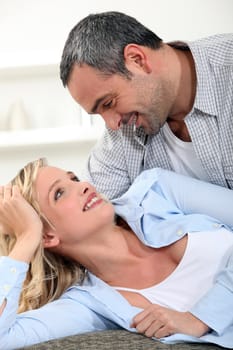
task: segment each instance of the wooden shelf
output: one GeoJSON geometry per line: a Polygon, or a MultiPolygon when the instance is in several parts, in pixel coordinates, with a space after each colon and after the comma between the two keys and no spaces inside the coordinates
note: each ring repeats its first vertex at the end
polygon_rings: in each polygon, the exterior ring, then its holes
{"type": "MultiPolygon", "coordinates": [[[[17,62],[15,62],[15,55],[7,53],[0,56],[0,73],[2,85],[5,93],[4,85],[6,81],[8,86],[12,85],[17,87],[13,91],[9,90],[8,95],[12,94],[13,97],[21,87],[20,83],[22,82],[22,88],[24,92],[23,100],[29,102],[33,94],[37,93],[35,88],[38,80],[41,84],[41,79],[45,79],[51,77],[59,82],[59,87],[63,85],[59,80],[59,65],[58,61],[62,53],[45,51],[41,52],[32,51],[27,53],[23,52],[17,54],[17,62]],[[32,90],[29,89],[32,85],[32,90]]],[[[76,143],[85,143],[90,142],[94,143],[102,135],[104,128],[100,123],[94,123],[87,117],[81,118],[82,125],[71,125],[73,121],[67,120],[68,125],[53,128],[49,127],[31,129],[19,130],[0,131],[0,151],[14,150],[20,147],[20,149],[31,147],[35,149],[35,147],[58,145],[76,143]]],[[[54,98],[54,104],[58,104],[55,95],[57,90],[51,92],[51,99],[54,98]]],[[[47,107],[51,110],[51,104],[47,107]]],[[[83,116],[86,111],[82,111],[83,116]]],[[[33,106],[29,107],[33,110],[33,106]]],[[[62,104],[61,100],[58,101],[62,104]]],[[[46,82],[45,87],[46,90],[46,82]]],[[[60,89],[59,94],[60,97],[60,89]]]]}
{"type": "Polygon", "coordinates": [[[47,76],[51,75],[55,75],[59,78],[59,65],[57,64],[49,64],[41,65],[37,64],[39,65],[23,66],[17,66],[1,68],[0,66],[0,71],[1,79],[14,79],[21,78],[42,76],[46,75],[47,76]]]}
{"type": "Polygon", "coordinates": [[[60,52],[55,52],[47,50],[45,51],[35,51],[21,52],[13,53],[6,52],[1,54],[0,61],[0,72],[1,78],[8,79],[15,79],[25,77],[41,75],[47,75],[56,74],[59,78],[59,61],[61,54],[60,52]],[[15,58],[15,57],[17,57],[17,62],[15,58]]]}

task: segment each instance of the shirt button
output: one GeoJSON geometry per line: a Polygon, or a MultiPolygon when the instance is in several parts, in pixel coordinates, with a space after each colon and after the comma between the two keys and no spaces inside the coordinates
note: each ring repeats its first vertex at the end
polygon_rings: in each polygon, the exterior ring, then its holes
{"type": "Polygon", "coordinates": [[[176,232],[178,236],[179,236],[183,235],[183,231],[181,229],[176,232]]]}
{"type": "Polygon", "coordinates": [[[214,228],[220,228],[221,226],[221,224],[215,223],[213,225],[214,228]]]}
{"type": "Polygon", "coordinates": [[[15,267],[11,267],[10,270],[10,272],[14,274],[15,272],[16,274],[17,269],[15,267]]]}

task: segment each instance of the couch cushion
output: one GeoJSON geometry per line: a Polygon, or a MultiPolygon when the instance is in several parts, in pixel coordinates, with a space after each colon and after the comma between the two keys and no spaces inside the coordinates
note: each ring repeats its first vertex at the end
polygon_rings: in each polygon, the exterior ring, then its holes
{"type": "Polygon", "coordinates": [[[36,345],[21,349],[30,350],[87,350],[85,349],[92,350],[204,350],[202,349],[211,350],[219,350],[223,348],[214,345],[198,344],[189,344],[185,343],[172,345],[166,345],[151,339],[139,334],[131,333],[127,331],[123,330],[106,330],[108,331],[94,332],[66,337],[58,340],[54,340],[36,345]]]}

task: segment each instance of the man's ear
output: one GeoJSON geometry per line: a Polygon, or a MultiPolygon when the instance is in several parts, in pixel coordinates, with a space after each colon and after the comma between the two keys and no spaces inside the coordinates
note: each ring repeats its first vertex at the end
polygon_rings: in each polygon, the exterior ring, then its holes
{"type": "Polygon", "coordinates": [[[150,73],[152,69],[150,64],[149,62],[149,58],[147,54],[145,49],[141,46],[136,44],[129,44],[125,46],[124,51],[125,64],[128,70],[133,72],[134,69],[138,69],[142,70],[147,73],[150,73]]]}
{"type": "Polygon", "coordinates": [[[44,248],[52,248],[56,247],[60,244],[60,240],[58,236],[55,231],[50,230],[52,231],[48,231],[43,234],[43,244],[44,248]]]}

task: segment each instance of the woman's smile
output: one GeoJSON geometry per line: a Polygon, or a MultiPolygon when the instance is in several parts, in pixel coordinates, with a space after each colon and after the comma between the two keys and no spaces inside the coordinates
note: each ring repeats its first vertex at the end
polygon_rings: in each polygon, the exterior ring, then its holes
{"type": "Polygon", "coordinates": [[[84,206],[83,211],[86,211],[92,209],[92,208],[97,206],[98,204],[102,203],[103,199],[102,198],[98,198],[96,194],[97,193],[93,193],[89,195],[87,200],[84,206]]]}

